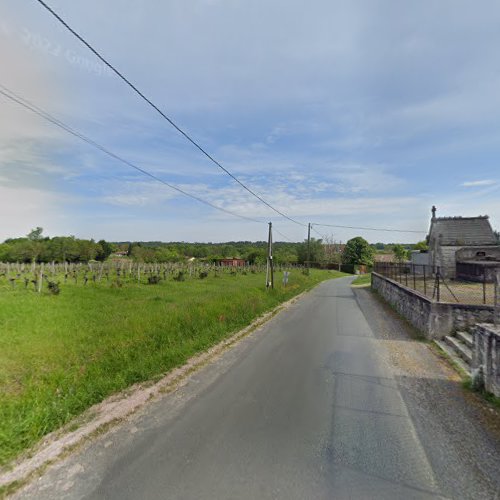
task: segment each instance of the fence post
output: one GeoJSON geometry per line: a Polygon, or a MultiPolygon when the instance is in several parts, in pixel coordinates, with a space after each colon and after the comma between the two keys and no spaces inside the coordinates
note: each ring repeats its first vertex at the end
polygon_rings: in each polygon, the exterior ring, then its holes
{"type": "Polygon", "coordinates": [[[426,284],[426,267],[427,266],[423,265],[423,273],[424,289],[424,295],[427,295],[426,284]]]}
{"type": "Polygon", "coordinates": [[[486,272],[483,268],[483,304],[486,304],[486,272]]]}
{"type": "Polygon", "coordinates": [[[494,276],[494,308],[493,321],[496,327],[500,324],[500,268],[496,268],[494,276]]]}
{"type": "Polygon", "coordinates": [[[413,283],[413,287],[415,291],[417,289],[416,284],[416,279],[415,266],[416,265],[412,264],[413,283]]]}
{"type": "Polygon", "coordinates": [[[440,300],[440,270],[438,267],[436,276],[437,282],[437,291],[436,289],[437,295],[437,301],[439,304],[440,300]]]}

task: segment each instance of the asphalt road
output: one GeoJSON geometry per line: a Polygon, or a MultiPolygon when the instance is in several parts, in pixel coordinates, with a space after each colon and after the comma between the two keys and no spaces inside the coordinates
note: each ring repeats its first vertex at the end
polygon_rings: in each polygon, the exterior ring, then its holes
{"type": "Polygon", "coordinates": [[[369,306],[362,308],[347,278],[324,283],[217,360],[194,375],[184,387],[148,407],[131,421],[105,435],[51,471],[33,486],[22,492],[24,498],[158,499],[311,499],[494,498],[497,486],[484,469],[498,466],[498,442],[487,437],[493,462],[471,466],[461,458],[461,449],[442,445],[448,438],[445,427],[426,436],[426,415],[418,412],[422,405],[407,397],[412,391],[401,386],[392,351],[376,331],[376,322],[371,320],[369,306]],[[460,467],[470,474],[474,483],[469,492],[453,474],[464,474],[460,467]]]}

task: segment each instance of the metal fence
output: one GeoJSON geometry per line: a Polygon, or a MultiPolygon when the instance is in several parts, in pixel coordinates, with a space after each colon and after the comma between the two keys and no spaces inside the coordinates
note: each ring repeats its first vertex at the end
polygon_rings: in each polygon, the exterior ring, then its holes
{"type": "Polygon", "coordinates": [[[444,278],[440,268],[436,266],[422,265],[407,263],[375,263],[373,271],[389,278],[407,287],[416,291],[437,302],[469,304],[481,304],[494,305],[498,302],[496,298],[494,273],[485,268],[482,272],[477,272],[465,280],[463,274],[458,274],[459,278],[444,278]]]}

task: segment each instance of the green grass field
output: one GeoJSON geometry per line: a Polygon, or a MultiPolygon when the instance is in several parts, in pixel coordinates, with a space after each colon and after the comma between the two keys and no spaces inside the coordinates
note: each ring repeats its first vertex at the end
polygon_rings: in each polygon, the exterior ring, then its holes
{"type": "Polygon", "coordinates": [[[314,270],[307,277],[298,270],[291,272],[290,282],[285,289],[281,283],[281,274],[277,274],[275,290],[265,290],[263,273],[232,276],[227,274],[202,280],[189,279],[185,282],[165,281],[157,285],[127,284],[122,287],[91,284],[86,286],[65,284],[60,295],[52,295],[45,291],[39,294],[27,288],[0,286],[0,465],[4,465],[37,442],[46,434],[60,427],[92,405],[137,382],[155,379],[248,324],[255,318],[284,301],[326,279],[344,276],[339,272],[314,270]]]}
{"type": "Polygon", "coordinates": [[[352,285],[358,286],[369,285],[371,284],[371,273],[366,273],[368,274],[359,275],[352,283],[352,285]]]}

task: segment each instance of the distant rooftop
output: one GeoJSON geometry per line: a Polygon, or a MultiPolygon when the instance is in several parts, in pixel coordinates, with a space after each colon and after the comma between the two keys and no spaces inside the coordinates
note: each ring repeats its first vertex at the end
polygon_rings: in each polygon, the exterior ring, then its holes
{"type": "Polygon", "coordinates": [[[430,235],[431,239],[438,238],[441,245],[450,246],[456,246],[465,245],[469,246],[492,245],[497,245],[496,239],[490,224],[488,216],[478,216],[476,217],[435,217],[431,219],[431,224],[430,235]]]}

